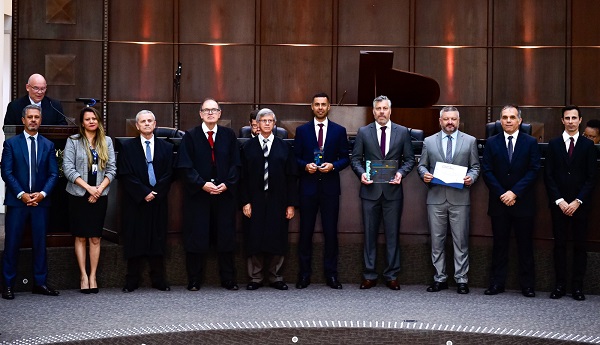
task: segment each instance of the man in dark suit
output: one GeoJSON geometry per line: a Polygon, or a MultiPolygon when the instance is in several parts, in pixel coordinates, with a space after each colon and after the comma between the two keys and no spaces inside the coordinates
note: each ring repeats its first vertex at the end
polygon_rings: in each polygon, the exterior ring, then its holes
{"type": "Polygon", "coordinates": [[[297,204],[297,166],[292,147],[272,133],[277,120],[272,110],[265,108],[258,112],[257,119],[260,129],[260,135],[245,142],[242,147],[242,182],[241,203],[244,216],[250,219],[249,225],[245,230],[245,241],[247,260],[248,274],[250,281],[247,285],[247,290],[256,290],[262,286],[266,275],[271,287],[280,290],[289,289],[280,272],[288,246],[288,223],[294,216],[294,208],[297,204]]]}
{"type": "Polygon", "coordinates": [[[58,178],[58,169],[54,144],[37,133],[42,120],[42,115],[40,107],[33,105],[28,105],[23,109],[21,122],[24,126],[24,132],[5,141],[3,147],[1,170],[1,175],[6,185],[5,206],[6,204],[5,233],[5,246],[3,254],[3,271],[4,285],[1,297],[8,300],[14,299],[14,287],[17,271],[17,261],[26,221],[30,218],[33,244],[32,248],[34,281],[33,293],[54,296],[58,296],[59,292],[51,288],[47,284],[46,235],[50,202],[48,195],[54,187],[58,178]]]}
{"type": "Polygon", "coordinates": [[[46,79],[41,74],[34,74],[29,77],[26,87],[28,95],[24,96],[9,103],[4,120],[4,126],[9,125],[21,125],[21,115],[22,111],[27,105],[34,104],[40,107],[44,118],[44,125],[67,125],[62,106],[60,102],[45,96],[47,89],[46,79]]]}
{"type": "Polygon", "coordinates": [[[186,251],[186,264],[188,276],[188,290],[193,291],[199,290],[204,273],[205,257],[211,241],[216,243],[218,257],[221,286],[229,290],[238,290],[235,275],[235,264],[234,259],[236,226],[235,222],[237,187],[240,175],[240,152],[235,133],[229,128],[216,125],[222,113],[219,104],[213,99],[208,98],[202,103],[200,114],[202,124],[186,132],[179,148],[178,166],[182,171],[185,188],[183,215],[184,219],[184,247],[186,251]]]}
{"type": "Polygon", "coordinates": [[[406,127],[391,122],[391,101],[385,96],[379,96],[373,100],[373,111],[375,122],[360,128],[357,134],[352,154],[352,169],[361,181],[360,195],[362,202],[363,223],[365,230],[364,256],[365,268],[360,289],[369,289],[377,284],[378,274],[375,266],[377,254],[377,240],[381,219],[383,219],[386,243],[386,267],[382,273],[387,287],[393,290],[400,290],[397,280],[397,275],[400,270],[399,230],[403,205],[403,194],[401,182],[414,167],[415,161],[410,136],[406,127]],[[366,162],[375,160],[398,160],[398,171],[389,183],[376,183],[367,175],[365,167],[366,162]]]}
{"type": "Polygon", "coordinates": [[[518,130],[522,121],[520,109],[515,105],[505,105],[502,110],[500,120],[503,132],[489,138],[485,147],[482,162],[482,171],[484,180],[489,190],[489,199],[488,214],[491,218],[493,235],[493,250],[490,286],[484,293],[489,296],[504,292],[507,273],[509,246],[511,230],[514,229],[517,242],[519,262],[519,279],[523,295],[527,297],[535,297],[534,284],[534,262],[532,233],[534,226],[535,204],[535,196],[534,185],[540,166],[540,153],[537,142],[533,137],[518,130]]]}
{"type": "Polygon", "coordinates": [[[469,293],[468,283],[469,257],[468,253],[470,212],[470,186],[478,179],[480,168],[476,139],[458,130],[460,118],[458,110],[454,107],[449,106],[441,109],[439,122],[442,130],[434,135],[425,138],[418,168],[419,175],[428,186],[427,201],[428,220],[431,237],[432,261],[436,271],[433,283],[427,288],[427,292],[436,292],[448,288],[445,255],[445,247],[448,225],[450,225],[454,247],[454,275],[457,285],[457,291],[460,295],[469,293]],[[468,168],[463,180],[463,185],[461,189],[432,183],[434,171],[437,163],[448,163],[468,168]]]}
{"type": "Polygon", "coordinates": [[[141,135],[127,141],[123,144],[119,153],[118,167],[119,177],[125,191],[123,195],[123,223],[124,255],[127,260],[126,282],[122,292],[131,292],[138,288],[139,281],[141,277],[141,267],[145,257],[149,262],[152,287],[162,291],[171,291],[165,276],[164,260],[168,223],[168,195],[171,184],[173,172],[173,144],[156,138],[153,133],[156,126],[155,116],[151,111],[143,110],[136,115],[136,127],[141,135]]]}
{"type": "Polygon", "coordinates": [[[339,210],[339,197],[341,193],[339,172],[349,165],[348,139],[345,128],[329,120],[327,116],[330,109],[329,95],[323,93],[314,95],[311,107],[314,116],[313,120],[297,128],[294,143],[294,149],[300,173],[300,232],[298,248],[299,266],[298,280],[296,287],[300,289],[305,288],[310,284],[312,251],[312,240],[317,214],[320,209],[324,241],[323,265],[326,283],[329,287],[336,289],[342,289],[342,285],[338,279],[337,263],[338,259],[338,243],[337,230],[339,210]]]}
{"type": "MultiPolygon", "coordinates": [[[[256,137],[259,133],[259,126],[257,122],[256,117],[260,109],[254,109],[250,114],[249,121],[249,125],[244,127],[240,128],[239,133],[239,138],[252,138],[256,137]]],[[[288,139],[288,132],[283,128],[275,126],[273,129],[274,136],[284,139],[288,139]]]]}
{"type": "Polygon", "coordinates": [[[567,278],[567,257],[566,252],[568,233],[572,233],[573,238],[573,261],[571,283],[572,295],[573,299],[580,301],[586,300],[583,291],[583,282],[587,264],[586,240],[589,216],[592,209],[592,192],[596,184],[597,164],[597,152],[593,141],[580,135],[579,129],[582,119],[578,106],[567,106],[562,109],[562,121],[565,130],[562,135],[549,141],[547,154],[545,158],[545,181],[553,224],[554,244],[554,259],[556,279],[555,289],[550,293],[550,298],[558,299],[566,294],[567,278]]]}

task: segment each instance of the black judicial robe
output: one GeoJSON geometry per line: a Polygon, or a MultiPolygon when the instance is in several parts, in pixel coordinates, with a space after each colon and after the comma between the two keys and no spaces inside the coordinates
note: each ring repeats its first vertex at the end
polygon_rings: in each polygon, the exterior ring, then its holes
{"type": "Polygon", "coordinates": [[[245,230],[246,255],[250,256],[263,252],[278,255],[286,255],[288,245],[288,221],[286,217],[286,207],[291,206],[297,206],[298,202],[297,169],[297,163],[291,146],[279,138],[275,136],[268,158],[269,168],[269,193],[264,193],[264,163],[265,159],[262,149],[262,145],[256,137],[245,142],[242,147],[242,162],[241,205],[251,204],[252,212],[249,226],[245,230]]]}
{"type": "Polygon", "coordinates": [[[125,259],[146,255],[164,255],[168,225],[168,197],[173,175],[173,144],[154,137],[154,151],[153,166],[157,183],[153,188],[150,184],[144,150],[139,136],[125,141],[118,155],[118,173],[120,183],[124,186],[123,205],[123,234],[125,259]],[[155,200],[146,203],[144,199],[152,190],[157,193],[155,200]]]}
{"type": "Polygon", "coordinates": [[[217,251],[222,252],[235,251],[236,212],[237,208],[236,198],[240,172],[240,150],[234,131],[226,127],[218,126],[214,143],[215,165],[212,164],[212,151],[201,125],[186,132],[179,147],[177,167],[181,170],[185,188],[183,206],[183,233],[184,247],[187,252],[198,253],[204,253],[209,251],[211,227],[217,230],[214,232],[217,251]],[[216,186],[222,182],[227,186],[227,190],[219,195],[211,195],[202,189],[205,183],[213,179],[216,186]],[[211,214],[209,205],[213,205],[218,212],[211,214]]]}

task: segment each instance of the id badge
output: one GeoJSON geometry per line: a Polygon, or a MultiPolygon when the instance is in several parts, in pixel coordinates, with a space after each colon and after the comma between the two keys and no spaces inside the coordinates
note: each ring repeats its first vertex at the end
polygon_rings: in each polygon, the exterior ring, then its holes
{"type": "Polygon", "coordinates": [[[92,174],[96,175],[98,170],[98,165],[96,164],[92,164],[91,168],[92,174]]]}

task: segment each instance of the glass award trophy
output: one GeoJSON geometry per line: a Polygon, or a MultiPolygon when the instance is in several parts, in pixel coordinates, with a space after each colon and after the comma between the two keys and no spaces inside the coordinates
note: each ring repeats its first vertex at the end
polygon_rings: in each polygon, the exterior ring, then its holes
{"type": "Polygon", "coordinates": [[[376,183],[388,183],[394,179],[397,171],[398,171],[398,160],[366,160],[366,169],[367,179],[376,183]]]}
{"type": "Polygon", "coordinates": [[[320,149],[314,151],[314,163],[318,166],[320,167],[324,162],[325,164],[324,157],[324,153],[322,149],[320,149]]]}

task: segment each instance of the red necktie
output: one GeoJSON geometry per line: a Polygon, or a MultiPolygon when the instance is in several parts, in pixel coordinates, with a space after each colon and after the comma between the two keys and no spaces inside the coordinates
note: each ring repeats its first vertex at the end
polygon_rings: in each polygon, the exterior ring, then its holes
{"type": "Polygon", "coordinates": [[[208,131],[208,141],[211,148],[212,160],[213,165],[215,162],[214,146],[213,133],[215,132],[211,131],[208,131]]]}
{"type": "Polygon", "coordinates": [[[318,137],[318,146],[319,150],[322,150],[323,148],[323,128],[324,124],[318,124],[319,128],[318,137]]]}
{"type": "Polygon", "coordinates": [[[569,159],[571,159],[573,154],[574,146],[574,138],[572,137],[568,138],[570,139],[570,143],[569,147],[568,152],[569,159]]]}
{"type": "Polygon", "coordinates": [[[386,126],[382,126],[381,129],[381,138],[380,145],[382,156],[383,157],[385,158],[386,152],[386,126]]]}

